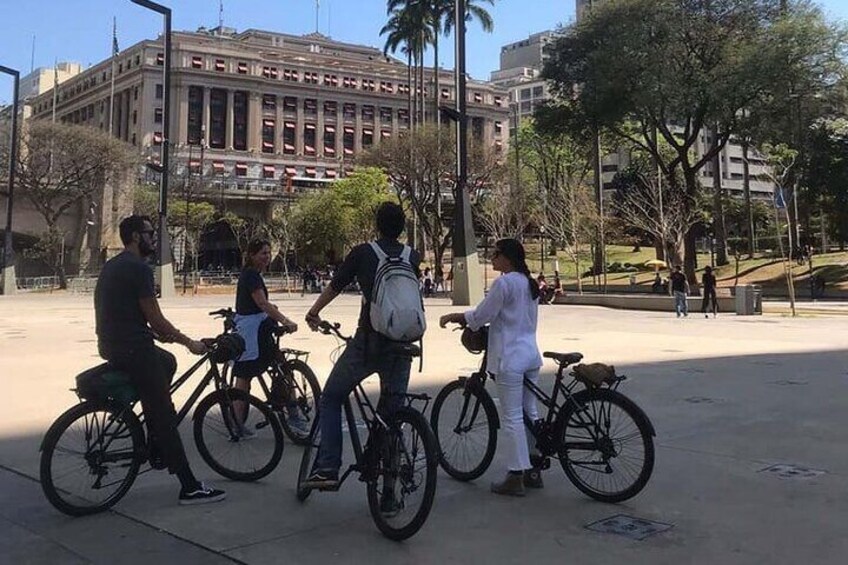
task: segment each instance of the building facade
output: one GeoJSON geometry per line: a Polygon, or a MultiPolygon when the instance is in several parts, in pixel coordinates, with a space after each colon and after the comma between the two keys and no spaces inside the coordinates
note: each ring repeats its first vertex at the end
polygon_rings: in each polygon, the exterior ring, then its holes
{"type": "Polygon", "coordinates": [[[36,69],[20,79],[19,101],[25,101],[29,100],[53,88],[56,83],[60,84],[77,75],[82,72],[82,64],[73,62],[59,62],[52,68],[42,67],[36,69]]]}

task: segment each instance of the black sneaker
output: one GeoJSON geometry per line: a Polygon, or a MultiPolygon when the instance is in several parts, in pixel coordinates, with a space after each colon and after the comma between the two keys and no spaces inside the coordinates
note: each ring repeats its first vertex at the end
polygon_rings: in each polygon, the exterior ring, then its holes
{"type": "Polygon", "coordinates": [[[337,488],[339,484],[338,471],[334,470],[313,470],[308,478],[301,486],[303,487],[319,489],[332,489],[337,488]]]}
{"type": "Polygon", "coordinates": [[[197,489],[190,491],[181,491],[179,497],[179,505],[194,505],[210,503],[222,501],[226,498],[226,492],[222,490],[208,487],[201,483],[197,489]]]}
{"type": "Polygon", "coordinates": [[[402,502],[397,500],[392,492],[390,492],[383,495],[380,504],[380,511],[383,516],[389,518],[397,516],[403,508],[402,502]]]}

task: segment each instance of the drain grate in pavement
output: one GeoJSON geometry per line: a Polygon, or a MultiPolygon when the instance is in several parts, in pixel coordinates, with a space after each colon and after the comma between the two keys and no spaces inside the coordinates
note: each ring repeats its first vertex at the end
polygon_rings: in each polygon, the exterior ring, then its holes
{"type": "Polygon", "coordinates": [[[780,386],[803,386],[808,384],[808,381],[788,380],[777,380],[770,383],[780,386]]]}
{"type": "Polygon", "coordinates": [[[696,397],[689,397],[685,399],[686,402],[694,404],[714,404],[717,400],[707,397],[700,397],[694,396],[696,397]]]}
{"type": "Polygon", "coordinates": [[[758,472],[763,473],[767,473],[782,479],[808,479],[817,477],[826,474],[826,471],[813,469],[793,464],[777,464],[763,468],[758,472]]]}
{"type": "Polygon", "coordinates": [[[603,533],[618,535],[640,541],[661,532],[671,529],[673,525],[620,514],[584,526],[587,530],[603,533]]]}

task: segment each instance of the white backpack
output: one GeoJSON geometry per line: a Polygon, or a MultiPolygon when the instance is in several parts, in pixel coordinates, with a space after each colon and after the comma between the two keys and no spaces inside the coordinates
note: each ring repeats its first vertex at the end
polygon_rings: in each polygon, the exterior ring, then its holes
{"type": "Polygon", "coordinates": [[[426,329],[423,301],[419,289],[419,283],[410,260],[411,248],[405,245],[399,257],[389,257],[376,242],[369,242],[378,259],[378,264],[375,276],[370,305],[370,319],[373,329],[393,341],[412,342],[421,339],[426,329]]]}

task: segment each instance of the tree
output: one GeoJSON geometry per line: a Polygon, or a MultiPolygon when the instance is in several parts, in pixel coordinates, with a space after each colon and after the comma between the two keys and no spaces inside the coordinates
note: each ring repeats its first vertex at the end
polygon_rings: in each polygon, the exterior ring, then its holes
{"type": "MultiPolygon", "coordinates": [[[[45,221],[47,229],[39,241],[40,255],[50,263],[57,275],[60,288],[67,288],[64,257],[64,234],[59,225],[61,218],[77,205],[87,209],[107,183],[137,165],[137,159],[132,147],[94,128],[39,121],[29,123],[21,136],[21,148],[17,165],[17,182],[22,192],[45,221]]],[[[78,257],[79,249],[73,248],[73,254],[78,257]]],[[[79,229],[84,229],[84,218],[79,229]]],[[[80,246],[82,238],[78,238],[80,246]]]]}
{"type": "MultiPolygon", "coordinates": [[[[452,202],[444,201],[443,194],[452,193],[455,176],[456,150],[454,133],[448,128],[437,129],[433,126],[426,126],[414,131],[410,131],[382,142],[360,158],[360,162],[381,168],[385,173],[400,202],[406,209],[416,215],[425,236],[433,249],[436,274],[441,276],[443,255],[451,242],[453,225],[452,218],[453,211],[452,202]]],[[[473,194],[478,194],[481,189],[489,187],[504,172],[494,152],[483,144],[476,141],[469,146],[468,190],[473,194]]]]}
{"type": "Polygon", "coordinates": [[[819,120],[810,133],[810,143],[809,159],[805,173],[804,183],[813,198],[819,201],[822,209],[827,211],[827,222],[822,231],[837,240],[843,249],[848,236],[848,174],[848,118],[819,120]]]}
{"type": "MultiPolygon", "coordinates": [[[[822,21],[822,15],[806,1],[792,2],[789,10],[782,13],[774,0],[624,0],[597,4],[582,21],[566,29],[551,51],[542,76],[552,81],[554,91],[563,103],[561,119],[583,130],[590,127],[608,130],[620,139],[641,147],[655,159],[672,191],[683,191],[691,203],[700,189],[700,172],[741,128],[741,118],[746,110],[751,117],[763,115],[754,110],[786,97],[784,80],[788,73],[811,82],[831,80],[829,76],[816,76],[815,54],[833,53],[832,38],[820,35],[821,28],[807,24],[811,20],[822,21]],[[706,128],[714,129],[714,141],[699,151],[697,145],[706,128]],[[674,150],[670,160],[662,154],[660,139],[674,150]],[[805,57],[792,56],[797,46],[803,46],[805,57]]],[[[691,228],[685,238],[685,269],[691,283],[695,283],[695,233],[691,228]]]]}

